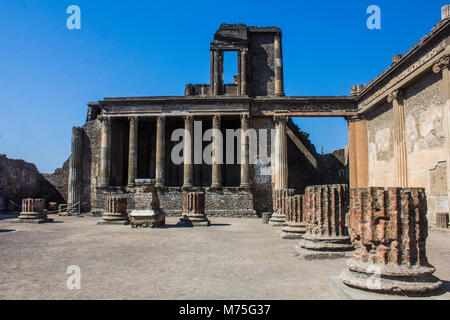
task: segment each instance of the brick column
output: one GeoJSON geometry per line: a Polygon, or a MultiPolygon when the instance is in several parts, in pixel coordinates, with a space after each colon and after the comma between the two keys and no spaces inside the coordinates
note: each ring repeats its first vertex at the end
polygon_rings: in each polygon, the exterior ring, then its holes
{"type": "Polygon", "coordinates": [[[283,74],[282,52],[281,37],[281,33],[279,33],[275,36],[274,43],[274,60],[275,70],[275,95],[278,96],[284,96],[283,74]]]}
{"type": "Polygon", "coordinates": [[[193,116],[184,116],[185,126],[184,147],[183,151],[184,163],[183,188],[191,188],[193,185],[193,178],[192,151],[193,129],[193,116]]]}
{"type": "Polygon", "coordinates": [[[104,211],[102,217],[104,219],[96,224],[129,224],[129,218],[127,212],[127,197],[111,196],[107,196],[105,199],[105,204],[104,211]]]}
{"type": "Polygon", "coordinates": [[[129,145],[128,168],[128,174],[127,185],[130,187],[134,186],[137,172],[137,157],[138,141],[137,143],[138,137],[138,121],[137,117],[129,117],[129,145]]]}
{"type": "Polygon", "coordinates": [[[205,193],[201,192],[183,192],[182,199],[182,207],[183,211],[182,216],[178,225],[195,226],[209,226],[210,222],[207,218],[205,212],[205,193]]]}
{"type": "Polygon", "coordinates": [[[100,181],[100,186],[105,187],[109,186],[110,182],[110,167],[111,145],[111,122],[110,118],[101,118],[102,123],[101,128],[101,158],[100,181]]]}
{"type": "Polygon", "coordinates": [[[219,81],[220,73],[220,61],[219,63],[220,58],[219,51],[217,50],[213,50],[213,95],[219,95],[220,93],[219,89],[220,87],[220,79],[219,81]]]}
{"type": "Polygon", "coordinates": [[[325,258],[333,258],[345,256],[345,252],[353,249],[345,222],[345,217],[348,211],[348,187],[344,184],[338,184],[334,185],[330,185],[310,186],[305,189],[306,231],[303,237],[299,244],[300,248],[297,248],[301,255],[308,255],[308,257],[325,258]]]}
{"type": "Polygon", "coordinates": [[[210,89],[210,95],[214,95],[214,91],[215,73],[215,58],[214,60],[215,55],[214,50],[210,49],[210,89]]]}
{"type": "Polygon", "coordinates": [[[240,188],[246,188],[250,187],[249,172],[249,138],[246,133],[249,128],[249,114],[243,114],[240,116],[241,120],[241,162],[240,169],[241,167],[240,184],[240,188]]]}
{"type": "Polygon", "coordinates": [[[306,230],[305,216],[304,207],[304,195],[295,195],[286,197],[284,202],[285,206],[285,210],[286,216],[285,225],[281,229],[280,236],[284,239],[301,239],[306,230]]]}
{"type": "Polygon", "coordinates": [[[223,145],[223,141],[215,137],[214,135],[220,131],[221,127],[221,119],[220,115],[214,115],[212,121],[212,127],[214,130],[213,137],[212,161],[212,181],[211,188],[222,188],[222,182],[221,165],[220,163],[223,159],[222,151],[223,145]]]}
{"type": "Polygon", "coordinates": [[[288,189],[288,160],[287,147],[286,124],[289,118],[285,116],[275,116],[274,119],[276,127],[275,158],[275,163],[274,167],[275,173],[274,172],[275,182],[275,189],[277,190],[288,189]]]}
{"type": "Polygon", "coordinates": [[[397,187],[408,187],[407,155],[406,134],[405,124],[406,112],[401,90],[394,90],[388,97],[388,102],[393,104],[394,118],[394,142],[396,147],[397,177],[397,187]]]}
{"type": "Polygon", "coordinates": [[[290,196],[294,195],[295,190],[293,189],[277,189],[273,191],[273,207],[274,211],[271,218],[269,222],[272,226],[285,226],[286,214],[285,199],[290,196]]]}
{"type": "Polygon", "coordinates": [[[348,271],[340,277],[344,283],[350,286],[370,290],[395,294],[432,291],[440,287],[442,283],[431,274],[436,270],[428,263],[425,249],[428,228],[426,215],[427,207],[425,192],[424,188],[358,188],[351,191],[350,226],[351,240],[355,248],[353,256],[348,262],[348,271]]]}
{"type": "Polygon", "coordinates": [[[156,137],[156,150],[155,173],[155,178],[156,182],[155,186],[160,188],[164,187],[165,163],[165,128],[166,120],[165,116],[160,116],[157,118],[156,137]]]}
{"type": "Polygon", "coordinates": [[[45,203],[44,199],[35,199],[27,198],[22,200],[22,209],[18,219],[12,220],[13,223],[37,223],[52,222],[52,219],[47,219],[47,213],[45,210],[45,203]]]}
{"type": "Polygon", "coordinates": [[[83,140],[83,129],[79,127],[75,127],[72,129],[71,152],[69,167],[69,172],[68,195],[68,212],[78,212],[78,206],[74,207],[81,199],[81,192],[82,170],[82,162],[83,140]]]}
{"type": "Polygon", "coordinates": [[[368,147],[367,124],[367,120],[361,117],[356,117],[354,118],[348,118],[349,151],[349,160],[350,182],[350,187],[368,187],[368,147]]]}

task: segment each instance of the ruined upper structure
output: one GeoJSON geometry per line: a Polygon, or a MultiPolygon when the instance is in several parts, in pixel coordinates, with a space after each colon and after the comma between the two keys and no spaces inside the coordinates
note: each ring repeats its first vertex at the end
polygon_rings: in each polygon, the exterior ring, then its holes
{"type": "Polygon", "coordinates": [[[248,27],[244,24],[222,24],[215,34],[210,46],[210,84],[187,84],[185,94],[186,96],[205,95],[217,96],[221,95],[242,96],[284,96],[283,81],[283,71],[281,41],[281,29],[274,27],[248,27]],[[230,84],[225,84],[223,79],[224,55],[224,51],[233,51],[237,52],[237,73],[234,77],[234,83],[230,84]]]}

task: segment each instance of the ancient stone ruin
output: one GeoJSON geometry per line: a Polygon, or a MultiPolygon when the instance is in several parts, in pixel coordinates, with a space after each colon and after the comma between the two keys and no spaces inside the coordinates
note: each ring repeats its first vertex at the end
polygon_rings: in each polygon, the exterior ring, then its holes
{"type": "Polygon", "coordinates": [[[102,217],[102,221],[99,221],[98,224],[129,224],[129,219],[127,211],[127,206],[128,200],[126,197],[114,196],[106,196],[105,201],[104,211],[102,217]]]}
{"type": "Polygon", "coordinates": [[[45,203],[44,199],[35,199],[27,198],[22,200],[22,211],[17,219],[12,220],[13,223],[39,223],[52,222],[52,219],[48,219],[47,215],[47,211],[45,209],[45,203]]]}
{"type": "Polygon", "coordinates": [[[304,197],[306,214],[306,231],[299,243],[296,249],[303,258],[328,258],[343,257],[348,251],[353,249],[345,222],[346,215],[349,209],[348,190],[348,186],[342,184],[338,185],[333,185],[311,186],[306,188],[304,197]]]}
{"type": "Polygon", "coordinates": [[[305,212],[305,208],[304,195],[295,195],[286,197],[284,203],[286,215],[285,225],[281,227],[280,235],[284,239],[300,239],[306,231],[305,212]]]}
{"type": "Polygon", "coordinates": [[[287,208],[286,203],[286,198],[290,196],[294,195],[295,189],[276,189],[273,194],[273,213],[269,222],[273,226],[281,226],[285,225],[287,208]]]}
{"type": "Polygon", "coordinates": [[[351,240],[355,248],[354,254],[348,262],[348,270],[342,277],[342,281],[349,286],[380,292],[395,293],[408,293],[432,291],[438,289],[442,283],[435,277],[431,275],[436,269],[428,263],[426,252],[426,239],[428,234],[426,194],[423,188],[373,188],[357,188],[351,190],[350,223],[350,230],[351,240]]]}
{"type": "Polygon", "coordinates": [[[209,226],[210,222],[205,213],[205,193],[201,192],[183,192],[183,200],[182,205],[183,211],[182,216],[180,219],[179,225],[188,226],[209,226]]]}

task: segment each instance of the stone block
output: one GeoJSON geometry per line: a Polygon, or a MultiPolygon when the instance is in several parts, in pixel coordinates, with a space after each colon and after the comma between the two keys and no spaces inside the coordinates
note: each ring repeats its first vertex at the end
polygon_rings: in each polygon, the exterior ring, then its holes
{"type": "Polygon", "coordinates": [[[183,212],[178,225],[185,226],[209,226],[210,222],[207,218],[205,212],[205,192],[183,192],[182,204],[183,212]]]}

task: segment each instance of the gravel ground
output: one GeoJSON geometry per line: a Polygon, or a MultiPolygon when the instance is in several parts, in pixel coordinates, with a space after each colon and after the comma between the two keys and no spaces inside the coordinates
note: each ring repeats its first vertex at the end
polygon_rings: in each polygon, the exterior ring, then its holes
{"type": "MultiPolygon", "coordinates": [[[[301,261],[293,249],[299,240],[284,240],[280,238],[276,228],[263,224],[257,219],[211,218],[211,227],[180,228],[176,226],[177,218],[171,217],[166,219],[167,227],[151,229],[133,229],[129,226],[115,225],[95,225],[99,218],[89,217],[54,217],[55,222],[47,224],[12,224],[9,216],[0,216],[0,299],[337,299],[329,285],[329,279],[345,269],[345,259],[321,261],[301,261]],[[66,269],[73,264],[79,266],[81,273],[81,290],[67,290],[66,281],[69,276],[66,269]]],[[[450,268],[450,232],[430,231],[427,247],[429,260],[437,269],[435,275],[444,280],[444,287],[449,292],[450,268]]],[[[450,292],[438,298],[450,299],[450,292]]]]}

